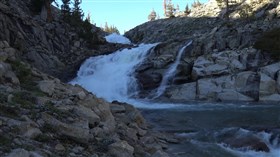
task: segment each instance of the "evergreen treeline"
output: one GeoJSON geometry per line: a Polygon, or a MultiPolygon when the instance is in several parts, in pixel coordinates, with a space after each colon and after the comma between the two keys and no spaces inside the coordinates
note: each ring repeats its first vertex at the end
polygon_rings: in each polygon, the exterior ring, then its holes
{"type": "Polygon", "coordinates": [[[156,20],[157,16],[156,12],[154,10],[154,8],[148,16],[148,20],[151,21],[152,21],[156,20]]]}
{"type": "Polygon", "coordinates": [[[101,29],[106,32],[112,34],[110,33],[115,33],[120,34],[120,33],[116,26],[113,25],[109,26],[108,27],[108,23],[106,22],[104,27],[101,26],[101,29]]]}
{"type": "MultiPolygon", "coordinates": [[[[61,0],[62,4],[60,7],[61,9],[62,19],[67,23],[76,29],[76,30],[81,38],[85,39],[87,42],[89,47],[90,47],[99,42],[98,38],[96,33],[92,31],[92,25],[90,22],[90,17],[88,16],[85,20],[83,19],[84,15],[84,14],[80,6],[81,4],[81,0],[61,0]]],[[[40,13],[43,7],[45,7],[47,11],[47,20],[48,22],[52,22],[51,3],[56,2],[58,1],[56,0],[31,0],[31,10],[36,13],[40,13]]]]}

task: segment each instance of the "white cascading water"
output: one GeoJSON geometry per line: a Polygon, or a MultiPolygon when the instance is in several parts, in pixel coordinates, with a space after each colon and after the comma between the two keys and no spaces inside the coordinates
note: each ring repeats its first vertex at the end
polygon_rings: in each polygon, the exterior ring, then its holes
{"type": "MultiPolygon", "coordinates": [[[[191,103],[185,104],[164,103],[162,102],[156,103],[149,100],[136,100],[129,98],[133,95],[137,93],[137,83],[135,78],[133,75],[136,66],[144,60],[146,56],[153,47],[158,44],[142,44],[137,47],[130,49],[125,49],[121,51],[117,51],[112,54],[88,58],[79,69],[77,78],[70,82],[72,84],[78,84],[94,94],[98,97],[103,98],[110,102],[115,100],[132,104],[136,107],[143,108],[151,108],[156,109],[169,108],[167,109],[175,108],[181,111],[185,109],[188,114],[187,110],[199,112],[205,110],[216,110],[235,105],[224,104],[220,105],[215,103],[207,105],[189,104],[191,103]]],[[[279,145],[279,139],[277,138],[271,143],[269,140],[271,135],[266,133],[258,134],[267,144],[270,149],[270,152],[258,152],[250,150],[238,150],[222,145],[220,146],[238,157],[279,157],[280,152],[279,145]]],[[[178,66],[184,50],[193,42],[190,42],[180,50],[176,59],[175,63],[173,63],[167,71],[160,86],[156,93],[160,96],[165,90],[169,80],[173,78],[175,74],[177,66],[178,66]]],[[[177,115],[171,115],[171,117],[177,115]]],[[[181,126],[181,123],[177,124],[181,126]]]]}
{"type": "Polygon", "coordinates": [[[135,78],[133,75],[135,66],[142,62],[145,58],[150,49],[158,44],[142,44],[138,46],[138,47],[115,52],[111,54],[88,58],[79,69],[77,76],[78,77],[69,83],[74,84],[78,84],[80,85],[89,91],[94,93],[98,97],[103,98],[108,101],[111,102],[115,100],[126,102],[131,95],[136,94],[137,90],[137,83],[135,78]]]}
{"type": "Polygon", "coordinates": [[[190,42],[179,50],[178,54],[174,63],[169,67],[164,75],[160,85],[156,90],[155,95],[153,98],[157,98],[162,95],[165,91],[169,82],[172,81],[173,78],[175,74],[177,68],[179,64],[183,53],[186,48],[192,44],[192,41],[190,41],[190,42]]]}

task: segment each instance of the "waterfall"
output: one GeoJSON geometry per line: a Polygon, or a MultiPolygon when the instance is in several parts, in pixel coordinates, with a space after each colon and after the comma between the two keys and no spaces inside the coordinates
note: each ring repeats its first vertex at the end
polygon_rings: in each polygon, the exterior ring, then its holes
{"type": "MultiPolygon", "coordinates": [[[[180,135],[181,143],[171,149],[170,153],[174,156],[179,153],[183,156],[189,156],[190,154],[194,157],[209,156],[230,157],[279,157],[280,151],[280,146],[279,129],[276,127],[279,123],[279,117],[280,109],[279,104],[271,105],[266,104],[262,105],[253,103],[245,103],[236,105],[231,103],[174,102],[166,100],[136,99],[130,97],[137,95],[138,87],[134,73],[137,66],[144,61],[147,55],[157,44],[142,44],[137,47],[130,49],[126,49],[107,55],[92,57],[85,61],[78,71],[78,77],[69,83],[80,85],[97,96],[110,102],[115,100],[131,104],[138,108],[145,108],[142,113],[148,119],[152,122],[151,124],[162,131],[168,131],[176,133],[180,135]],[[241,147],[234,147],[235,142],[239,143],[240,138],[248,137],[250,143],[252,137],[252,142],[259,141],[262,147],[269,147],[269,152],[262,151],[248,147],[247,140],[243,141],[241,147]],[[253,128],[262,129],[268,128],[269,132],[260,132],[253,128]],[[234,132],[235,128],[241,131],[234,132]],[[247,131],[241,128],[249,128],[247,131]],[[181,134],[185,129],[186,133],[181,134]]],[[[192,44],[192,40],[179,50],[175,60],[166,71],[159,88],[155,90],[155,98],[161,96],[175,76],[178,65],[186,48],[192,44]]]]}
{"type": "Polygon", "coordinates": [[[186,48],[192,44],[192,41],[190,41],[187,45],[183,46],[179,51],[175,61],[167,70],[164,75],[160,85],[156,90],[155,92],[155,96],[152,98],[157,98],[162,95],[165,91],[167,87],[167,85],[171,82],[175,75],[176,70],[179,64],[183,53],[186,48]]]}
{"type": "MultiPolygon", "coordinates": [[[[183,102],[175,102],[163,100],[140,99],[132,99],[131,96],[137,94],[137,82],[134,76],[135,68],[145,59],[147,55],[157,44],[142,44],[135,48],[126,49],[107,55],[92,57],[85,61],[78,71],[78,77],[69,83],[80,85],[97,96],[111,102],[114,100],[125,102],[133,105],[138,108],[146,108],[142,110],[146,118],[150,120],[154,126],[162,131],[170,131],[179,133],[182,140],[170,153],[174,156],[179,153],[183,156],[189,156],[190,152],[193,157],[209,156],[230,157],[279,157],[280,151],[280,146],[279,129],[276,127],[279,123],[279,117],[280,109],[279,104],[272,105],[264,104],[246,103],[235,105],[235,103],[183,102]],[[264,152],[245,147],[236,148],[225,142],[229,139],[234,142],[234,137],[239,143],[240,135],[245,136],[247,131],[253,139],[259,139],[261,145],[269,147],[269,152],[264,152]],[[224,131],[229,128],[240,128],[240,134],[236,134],[230,130],[224,131]],[[262,129],[268,128],[272,132],[260,132],[253,129],[253,128],[262,129]],[[251,130],[245,130],[241,128],[252,128],[251,130]],[[223,136],[225,135],[237,135],[235,136],[223,136]],[[185,129],[186,133],[181,134],[185,129]]],[[[156,91],[157,96],[162,95],[167,87],[174,77],[178,66],[185,50],[193,42],[189,42],[186,46],[182,47],[178,53],[175,62],[167,69],[160,86],[156,91]]],[[[243,140],[244,146],[247,146],[247,142],[243,140]]]]}
{"type": "Polygon", "coordinates": [[[72,84],[78,84],[80,85],[89,91],[94,93],[98,97],[103,98],[110,102],[114,100],[122,101],[127,102],[127,99],[133,95],[137,93],[137,83],[135,78],[133,75],[135,66],[142,62],[145,58],[150,49],[158,44],[142,44],[135,48],[121,50],[108,55],[104,55],[90,58],[85,61],[80,68],[77,75],[77,78],[70,82],[72,84]]]}

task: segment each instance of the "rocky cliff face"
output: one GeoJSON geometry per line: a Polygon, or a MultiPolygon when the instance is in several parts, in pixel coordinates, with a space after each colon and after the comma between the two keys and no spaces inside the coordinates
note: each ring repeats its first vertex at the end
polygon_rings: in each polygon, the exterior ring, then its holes
{"type": "Polygon", "coordinates": [[[254,1],[246,1],[238,3],[235,7],[230,9],[230,20],[223,19],[223,9],[219,9],[217,3],[210,2],[193,10],[189,17],[182,17],[152,21],[136,27],[125,34],[129,38],[136,43],[145,42],[161,42],[149,56],[145,63],[140,66],[137,71],[137,77],[142,88],[141,97],[145,97],[150,94],[159,87],[168,67],[172,65],[175,60],[179,50],[191,40],[193,41],[192,45],[186,49],[179,65],[177,68],[175,77],[170,81],[169,86],[162,98],[167,97],[176,100],[203,100],[226,101],[280,101],[277,82],[278,78],[279,63],[271,58],[268,52],[264,52],[253,48],[254,43],[262,36],[263,32],[279,27],[280,22],[279,18],[279,3],[274,1],[263,1],[258,3],[254,1]],[[242,11],[249,5],[251,9],[244,18],[236,18],[244,15],[242,11]]]}
{"type": "Polygon", "coordinates": [[[42,71],[54,76],[58,77],[64,81],[71,79],[75,74],[81,63],[90,56],[111,52],[121,48],[121,45],[105,43],[107,42],[103,39],[104,33],[98,28],[92,25],[92,30],[95,35],[93,45],[89,45],[94,48],[90,49],[84,39],[80,38],[75,28],[72,27],[61,19],[59,11],[53,7],[54,21],[50,23],[47,23],[44,8],[39,16],[31,12],[31,7],[28,0],[26,1],[9,0],[0,2],[0,32],[0,40],[6,41],[21,52],[19,56],[29,63],[42,71]]]}

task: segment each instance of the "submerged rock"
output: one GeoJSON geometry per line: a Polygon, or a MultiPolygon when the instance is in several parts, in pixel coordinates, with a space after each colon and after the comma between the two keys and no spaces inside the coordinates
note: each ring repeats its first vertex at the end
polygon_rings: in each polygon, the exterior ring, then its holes
{"type": "Polygon", "coordinates": [[[226,137],[223,137],[222,142],[230,146],[230,147],[242,149],[246,149],[246,148],[251,150],[258,151],[269,152],[270,150],[266,143],[261,139],[257,136],[253,134],[254,133],[247,131],[243,131],[242,129],[239,129],[235,130],[231,130],[227,132],[223,135],[221,135],[226,137]]]}

